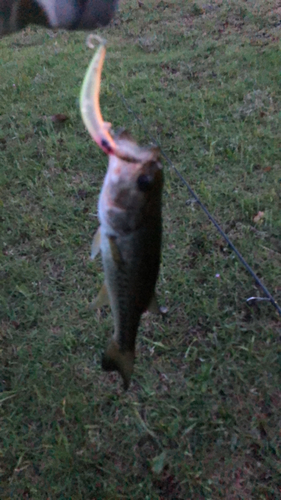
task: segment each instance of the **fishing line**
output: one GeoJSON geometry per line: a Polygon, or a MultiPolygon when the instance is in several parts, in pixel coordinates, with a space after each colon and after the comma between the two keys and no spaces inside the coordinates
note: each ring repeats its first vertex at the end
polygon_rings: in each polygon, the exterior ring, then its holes
{"type": "MultiPolygon", "coordinates": [[[[130,107],[126,99],[120,91],[112,84],[110,84],[122,102],[128,113],[133,115],[133,116],[139,123],[146,134],[153,143],[158,146],[163,156],[169,165],[175,172],[181,181],[187,188],[192,196],[204,212],[233,251],[243,265],[251,275],[259,286],[263,291],[267,298],[262,300],[269,300],[271,303],[277,310],[281,317],[281,309],[273,297],[240,253],[205,206],[190,186],[186,180],[175,166],[162,148],[158,141],[151,135],[141,119],[130,107]]],[[[248,303],[253,300],[259,300],[262,298],[256,297],[252,297],[247,300],[248,303]]]]}

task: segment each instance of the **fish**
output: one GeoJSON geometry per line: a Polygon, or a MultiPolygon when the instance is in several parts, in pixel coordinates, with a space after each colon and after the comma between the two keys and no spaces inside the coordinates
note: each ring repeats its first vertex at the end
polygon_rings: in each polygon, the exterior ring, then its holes
{"type": "Polygon", "coordinates": [[[122,377],[124,389],[128,390],[133,372],[136,353],[136,338],[142,314],[146,311],[157,313],[166,313],[165,308],[160,308],[155,293],[155,289],[160,267],[162,235],[162,194],[164,181],[163,170],[160,160],[159,148],[155,146],[139,146],[126,130],[114,134],[110,124],[104,122],[100,110],[99,99],[101,76],[105,53],[105,41],[98,36],[99,46],[85,76],[80,97],[80,108],[83,121],[91,136],[98,145],[109,157],[108,167],[98,201],[98,216],[100,224],[92,243],[91,256],[92,260],[101,252],[105,281],[93,304],[97,309],[109,303],[113,315],[114,325],[114,332],[102,356],[102,368],[106,371],[118,371],[122,377]]]}

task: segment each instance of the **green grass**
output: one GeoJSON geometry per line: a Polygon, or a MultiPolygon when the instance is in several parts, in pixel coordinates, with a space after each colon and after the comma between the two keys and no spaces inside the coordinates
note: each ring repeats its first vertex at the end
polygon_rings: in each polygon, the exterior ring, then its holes
{"type": "MultiPolygon", "coordinates": [[[[96,204],[108,162],[104,154],[93,144],[81,121],[78,104],[80,86],[92,53],[85,47],[85,33],[54,33],[33,28],[0,41],[1,70],[0,137],[2,249],[1,257],[0,406],[0,499],[98,500],[251,499],[274,500],[281,497],[281,460],[280,318],[269,302],[247,307],[246,299],[261,292],[196,204],[186,204],[190,194],[166,164],[163,204],[164,234],[162,265],[158,283],[159,300],[170,309],[166,320],[144,315],[139,333],[135,372],[129,393],[123,393],[119,376],[101,372],[100,356],[113,327],[110,310],[92,312],[88,306],[103,281],[101,261],[89,262],[90,243],[97,225],[96,204]],[[63,123],[53,123],[51,116],[63,112],[69,119],[63,123]]],[[[109,42],[102,87],[101,108],[105,119],[130,130],[141,144],[148,140],[133,117],[128,114],[110,84],[116,85],[176,165],[277,300],[281,301],[280,272],[281,256],[280,81],[280,31],[274,2],[255,1],[190,2],[186,0],[148,1],[143,6],[124,0],[114,24],[102,32],[109,42]],[[259,210],[265,214],[258,224],[252,220],[259,210]]]]}

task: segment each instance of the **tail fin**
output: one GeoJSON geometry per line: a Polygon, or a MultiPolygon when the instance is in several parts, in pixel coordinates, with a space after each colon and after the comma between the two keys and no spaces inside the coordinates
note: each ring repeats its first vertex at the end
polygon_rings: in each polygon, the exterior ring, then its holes
{"type": "Polygon", "coordinates": [[[134,351],[121,351],[116,341],[115,340],[111,340],[102,358],[102,368],[106,371],[118,371],[122,377],[125,391],[129,387],[134,365],[135,353],[134,351]]]}

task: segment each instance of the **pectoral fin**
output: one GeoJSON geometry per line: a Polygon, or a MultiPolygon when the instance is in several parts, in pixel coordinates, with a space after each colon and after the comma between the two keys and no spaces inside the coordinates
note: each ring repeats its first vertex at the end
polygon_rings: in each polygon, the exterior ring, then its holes
{"type": "Polygon", "coordinates": [[[113,236],[109,236],[108,238],[109,240],[111,252],[112,257],[114,262],[118,267],[121,265],[122,265],[123,261],[122,255],[118,246],[116,242],[116,238],[113,236]]]}
{"type": "Polygon", "coordinates": [[[165,315],[168,311],[167,307],[159,306],[155,293],[154,293],[151,300],[147,310],[149,310],[147,311],[154,314],[158,314],[165,315]]]}
{"type": "Polygon", "coordinates": [[[101,235],[100,234],[100,226],[94,236],[91,248],[91,260],[95,260],[94,259],[99,252],[100,250],[101,235]]]}
{"type": "Polygon", "coordinates": [[[97,296],[94,300],[90,305],[91,308],[96,309],[106,305],[108,305],[110,304],[108,294],[107,288],[105,283],[104,283],[101,288],[97,296]]]}

